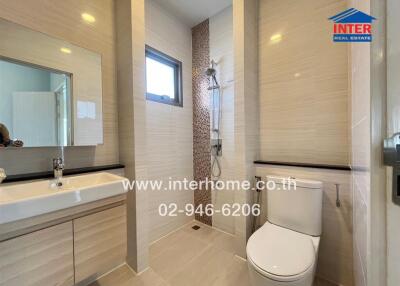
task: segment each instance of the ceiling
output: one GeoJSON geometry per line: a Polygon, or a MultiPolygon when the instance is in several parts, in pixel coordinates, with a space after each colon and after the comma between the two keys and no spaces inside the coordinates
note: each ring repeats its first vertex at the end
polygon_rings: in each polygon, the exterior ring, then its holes
{"type": "Polygon", "coordinates": [[[185,23],[189,26],[193,27],[198,24],[216,14],[232,4],[232,0],[153,0],[156,2],[166,10],[180,18],[185,23]]]}

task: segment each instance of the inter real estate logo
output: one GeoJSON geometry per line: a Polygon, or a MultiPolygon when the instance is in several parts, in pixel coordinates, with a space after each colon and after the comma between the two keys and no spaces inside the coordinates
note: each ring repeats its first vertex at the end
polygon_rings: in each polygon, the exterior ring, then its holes
{"type": "Polygon", "coordinates": [[[333,34],[333,42],[371,42],[372,40],[371,23],[377,19],[373,17],[354,8],[351,8],[328,19],[334,21],[333,34]]]}

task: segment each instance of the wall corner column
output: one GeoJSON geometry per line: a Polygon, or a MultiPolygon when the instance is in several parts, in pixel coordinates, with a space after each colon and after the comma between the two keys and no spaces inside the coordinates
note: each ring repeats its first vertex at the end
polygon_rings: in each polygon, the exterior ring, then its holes
{"type": "MultiPolygon", "coordinates": [[[[254,181],[255,169],[253,162],[257,159],[259,151],[259,141],[258,89],[258,0],[233,0],[233,21],[234,47],[235,109],[234,127],[235,135],[235,163],[236,171],[235,175],[237,180],[246,180],[252,182],[254,181]]],[[[246,246],[247,240],[251,234],[251,226],[252,216],[241,216],[235,218],[236,255],[246,258],[246,246]]],[[[235,203],[244,204],[250,204],[254,201],[252,191],[236,190],[235,195],[235,203]]]]}
{"type": "MultiPolygon", "coordinates": [[[[119,137],[120,162],[125,165],[125,176],[130,180],[146,180],[147,176],[146,153],[146,125],[145,72],[145,0],[115,0],[117,46],[116,52],[117,63],[118,105],[119,137]]],[[[127,222],[128,248],[126,261],[131,268],[138,273],[144,271],[148,266],[148,216],[147,209],[148,203],[147,190],[129,190],[127,201],[127,222]]]]}

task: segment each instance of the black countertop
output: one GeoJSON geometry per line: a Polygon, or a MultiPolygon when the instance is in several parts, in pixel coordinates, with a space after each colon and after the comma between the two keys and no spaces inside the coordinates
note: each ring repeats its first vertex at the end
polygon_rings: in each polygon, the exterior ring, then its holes
{"type": "MultiPolygon", "coordinates": [[[[53,171],[46,171],[44,172],[30,173],[14,175],[10,175],[2,182],[4,183],[8,183],[15,182],[32,180],[53,178],[55,176],[54,175],[53,171]]],[[[69,169],[65,169],[63,172],[64,175],[73,175],[86,173],[97,172],[115,169],[119,169],[124,168],[124,165],[118,164],[114,164],[112,165],[108,165],[88,167],[69,169]]]]}

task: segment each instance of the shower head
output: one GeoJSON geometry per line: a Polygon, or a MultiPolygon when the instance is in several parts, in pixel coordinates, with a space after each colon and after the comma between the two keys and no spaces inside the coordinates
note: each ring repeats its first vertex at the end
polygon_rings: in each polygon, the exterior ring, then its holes
{"type": "Polygon", "coordinates": [[[213,60],[212,59],[210,66],[205,72],[206,76],[210,77],[209,78],[210,85],[208,89],[211,90],[220,88],[216,77],[216,71],[215,66],[218,64],[213,60]]]}
{"type": "Polygon", "coordinates": [[[216,69],[212,67],[210,67],[205,71],[207,72],[205,72],[208,77],[215,76],[216,74],[216,69]]]}
{"type": "Polygon", "coordinates": [[[214,77],[216,75],[216,71],[215,66],[218,64],[213,60],[211,60],[210,67],[206,70],[205,74],[209,77],[214,77]]]}

